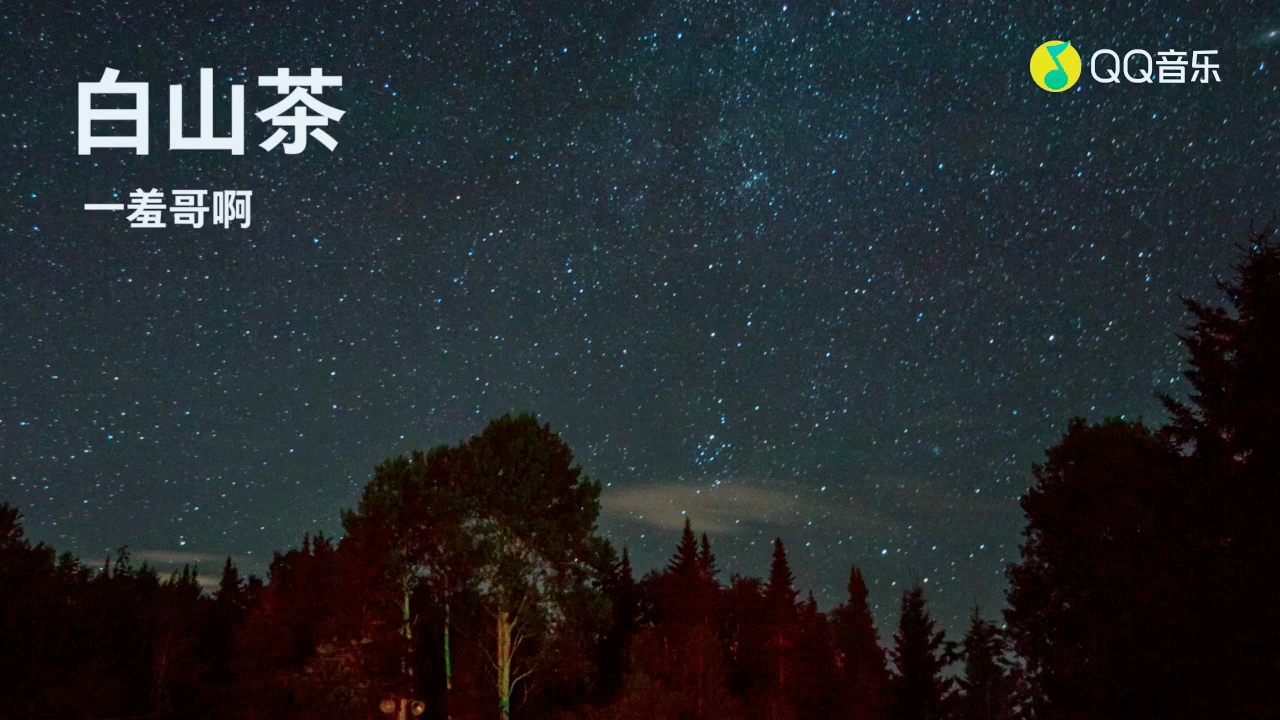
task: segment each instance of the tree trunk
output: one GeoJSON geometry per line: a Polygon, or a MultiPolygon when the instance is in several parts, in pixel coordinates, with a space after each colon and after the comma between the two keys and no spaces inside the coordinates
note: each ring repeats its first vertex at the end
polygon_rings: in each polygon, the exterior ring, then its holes
{"type": "Polygon", "coordinates": [[[403,583],[403,621],[402,630],[403,634],[406,639],[412,639],[411,620],[411,605],[410,603],[412,587],[407,579],[403,583]]]}
{"type": "Polygon", "coordinates": [[[446,719],[451,720],[451,696],[452,684],[450,638],[450,607],[449,596],[446,590],[445,597],[445,614],[443,634],[444,665],[445,675],[445,697],[444,702],[446,719]]]}
{"type": "MultiPolygon", "coordinates": [[[[403,635],[407,641],[412,641],[411,585],[407,579],[403,587],[403,624],[402,629],[403,635]]],[[[412,643],[408,642],[404,653],[401,657],[402,667],[402,672],[407,675],[409,679],[405,690],[409,693],[414,693],[414,683],[413,679],[414,672],[411,657],[413,652],[412,643]]],[[[403,699],[402,703],[408,701],[403,699]]]]}
{"type": "Polygon", "coordinates": [[[495,662],[497,674],[497,685],[501,720],[509,720],[510,714],[511,679],[512,661],[514,650],[512,643],[512,633],[514,622],[506,608],[500,608],[497,613],[496,627],[497,639],[497,652],[495,656],[495,662]]]}

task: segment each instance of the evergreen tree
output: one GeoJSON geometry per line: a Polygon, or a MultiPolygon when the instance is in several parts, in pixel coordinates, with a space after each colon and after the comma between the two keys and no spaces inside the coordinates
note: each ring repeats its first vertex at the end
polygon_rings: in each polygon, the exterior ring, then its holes
{"type": "Polygon", "coordinates": [[[879,720],[885,704],[888,678],[886,653],[879,643],[872,613],[867,601],[868,590],[859,569],[855,566],[851,568],[848,586],[848,601],[832,610],[832,619],[837,667],[844,687],[844,707],[850,720],[879,720]]]}
{"type": "Polygon", "coordinates": [[[770,671],[770,684],[769,717],[773,720],[790,717],[794,711],[791,705],[796,672],[797,598],[798,592],[793,588],[794,580],[783,543],[780,538],[776,537],[768,581],[763,595],[768,614],[770,671]]]}
{"type": "Polygon", "coordinates": [[[696,618],[699,623],[713,626],[720,607],[720,597],[721,587],[717,579],[719,572],[707,533],[702,533],[697,565],[697,580],[693,602],[696,608],[696,618]]]}
{"type": "Polygon", "coordinates": [[[798,592],[794,588],[794,578],[790,568],[783,541],[776,537],[768,580],[765,591],[765,597],[768,604],[773,611],[783,616],[788,616],[794,612],[798,592]]]}
{"type": "Polygon", "coordinates": [[[667,573],[680,579],[691,579],[697,576],[699,567],[697,539],[692,529],[690,518],[686,516],[683,531],[675,552],[667,564],[667,573]]]}
{"type": "Polygon", "coordinates": [[[1227,307],[1185,302],[1196,322],[1180,338],[1189,351],[1190,406],[1165,395],[1164,402],[1174,419],[1168,433],[1186,457],[1188,528],[1195,547],[1194,556],[1181,572],[1192,579],[1185,633],[1190,636],[1186,653],[1195,655],[1197,669],[1187,674],[1200,684],[1172,701],[1192,715],[1259,716],[1280,707],[1280,683],[1275,680],[1280,663],[1280,579],[1274,569],[1280,566],[1280,433],[1280,252],[1269,229],[1254,235],[1232,279],[1218,284],[1227,301],[1227,307]]]}
{"type": "Polygon", "coordinates": [[[698,557],[697,565],[699,578],[706,584],[717,584],[717,576],[719,571],[716,565],[716,560],[715,556],[711,551],[710,542],[707,534],[704,532],[701,536],[701,542],[698,557]]]}
{"type": "Polygon", "coordinates": [[[947,717],[952,693],[952,680],[945,676],[945,671],[955,660],[954,645],[946,640],[944,631],[935,629],[935,622],[927,611],[923,590],[920,585],[903,592],[898,632],[894,635],[895,645],[891,652],[895,671],[890,680],[890,690],[893,704],[890,717],[894,720],[942,720],[947,717]]]}
{"type": "Polygon", "coordinates": [[[693,626],[710,622],[715,612],[716,596],[719,586],[714,576],[718,573],[707,536],[703,533],[701,547],[692,528],[690,520],[686,517],[681,538],[664,572],[647,579],[645,587],[652,603],[652,617],[662,634],[670,639],[675,635],[690,632],[693,626]]]}
{"type": "Polygon", "coordinates": [[[845,688],[840,687],[838,674],[832,672],[834,654],[832,634],[826,617],[819,610],[813,593],[809,592],[805,601],[799,606],[797,620],[794,682],[789,690],[789,700],[795,712],[795,717],[810,720],[826,720],[837,717],[844,719],[847,715],[842,711],[837,714],[837,698],[846,694],[845,688]]]}
{"type": "Polygon", "coordinates": [[[597,698],[607,700],[621,690],[627,669],[627,651],[629,642],[638,629],[639,609],[639,594],[634,578],[628,550],[624,546],[622,557],[602,579],[602,589],[611,607],[611,621],[609,629],[602,637],[598,645],[596,659],[598,669],[597,698]]]}
{"type": "Polygon", "coordinates": [[[215,594],[215,599],[220,603],[236,607],[243,607],[245,603],[246,588],[240,578],[239,572],[229,555],[225,562],[222,575],[219,582],[219,588],[215,594]]]}
{"type": "Polygon", "coordinates": [[[979,608],[974,607],[971,617],[970,626],[963,642],[964,676],[960,683],[963,694],[958,700],[958,720],[1008,720],[1013,717],[1013,680],[1006,655],[1006,644],[1000,631],[993,623],[982,618],[979,608]]]}
{"type": "Polygon", "coordinates": [[[724,637],[729,669],[729,688],[734,695],[743,699],[748,708],[756,710],[765,704],[773,672],[773,655],[769,645],[773,636],[768,609],[765,603],[763,585],[759,578],[734,576],[724,596],[721,632],[724,637]]]}

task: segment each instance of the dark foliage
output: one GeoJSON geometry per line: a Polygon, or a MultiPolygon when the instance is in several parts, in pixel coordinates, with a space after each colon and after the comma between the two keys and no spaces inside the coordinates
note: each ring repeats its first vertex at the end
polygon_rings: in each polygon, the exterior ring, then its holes
{"type": "Polygon", "coordinates": [[[1190,353],[1190,400],[1164,399],[1173,421],[1159,430],[1128,420],[1072,421],[1021,501],[1028,522],[1021,560],[1010,567],[1006,631],[974,611],[961,653],[930,617],[921,587],[905,591],[892,650],[881,648],[862,572],[851,568],[847,601],[824,615],[810,594],[801,602],[783,542],[775,540],[768,579],[734,576],[723,586],[710,539],[687,522],[669,564],[636,582],[626,549],[620,558],[595,529],[600,487],[582,475],[566,445],[532,416],[502,417],[465,443],[378,464],[355,510],[344,513],[341,542],[317,535],[274,557],[265,584],[225,562],[216,590],[203,593],[194,567],[162,579],[146,564],[135,568],[125,547],[96,569],[25,538],[17,509],[0,503],[0,718],[155,718],[365,719],[387,698],[422,699],[428,718],[495,718],[501,714],[565,720],[1011,720],[1015,718],[1269,718],[1280,705],[1280,481],[1280,254],[1262,234],[1224,290],[1227,309],[1188,302],[1195,323],[1182,338],[1190,353]]]}
{"type": "Polygon", "coordinates": [[[1114,419],[1094,426],[1077,419],[1035,472],[1036,483],[1021,500],[1029,521],[1021,561],[1010,568],[1007,617],[1017,653],[1025,659],[1031,702],[1046,717],[1270,717],[1280,703],[1280,561],[1280,341],[1280,253],[1265,233],[1256,236],[1233,280],[1220,284],[1229,306],[1186,303],[1195,321],[1181,339],[1189,351],[1190,403],[1163,398],[1173,421],[1159,431],[1114,419]]]}
{"type": "Polygon", "coordinates": [[[962,644],[964,663],[964,674],[959,684],[963,692],[956,700],[956,720],[1009,720],[1015,717],[1018,709],[1017,700],[1016,669],[1009,659],[1009,650],[1003,633],[995,624],[983,618],[979,609],[974,607],[969,629],[962,644]]]}
{"type": "Polygon", "coordinates": [[[887,701],[888,672],[886,655],[878,640],[878,635],[867,599],[868,591],[860,570],[854,566],[850,573],[847,602],[836,607],[831,614],[835,659],[841,686],[847,689],[842,701],[844,716],[852,720],[876,720],[881,717],[887,701]]]}
{"type": "Polygon", "coordinates": [[[954,644],[945,639],[945,632],[936,628],[935,622],[927,611],[923,589],[918,586],[903,592],[898,630],[894,637],[894,646],[890,652],[894,671],[889,680],[890,702],[889,717],[895,720],[942,720],[948,716],[953,704],[953,679],[946,675],[947,668],[957,659],[954,644]]]}

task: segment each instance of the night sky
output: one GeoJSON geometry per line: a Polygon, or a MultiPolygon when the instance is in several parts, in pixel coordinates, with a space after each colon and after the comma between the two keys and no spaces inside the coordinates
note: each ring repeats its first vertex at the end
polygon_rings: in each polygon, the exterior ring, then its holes
{"type": "Polygon", "coordinates": [[[380,459],[441,443],[458,443],[504,412],[534,410],[567,440],[587,473],[605,486],[600,528],[645,571],[666,560],[686,513],[711,536],[724,573],[765,574],[774,536],[787,542],[798,584],[826,607],[842,599],[850,563],[864,568],[884,634],[905,583],[921,580],[940,620],[955,633],[972,604],[996,616],[1024,522],[1016,500],[1071,416],[1165,419],[1154,392],[1183,394],[1180,297],[1212,299],[1250,229],[1276,213],[1279,15],[1271,3],[906,3],[574,2],[261,4],[210,15],[204,3],[4,4],[0,14],[4,199],[0,211],[0,498],[21,507],[29,535],[95,563],[120,544],[165,570],[191,561],[212,577],[227,554],[254,573],[308,532],[332,534],[380,459]],[[77,83],[99,80],[106,66],[150,86],[150,155],[110,148],[77,155],[77,83]],[[251,228],[131,230],[125,213],[84,211],[84,203],[122,201],[136,188],[253,190],[251,228]],[[283,67],[343,76],[321,99],[347,114],[326,129],[339,143],[332,153],[312,139],[298,156],[258,147],[273,130],[252,115],[280,99],[256,80],[283,67]],[[1101,85],[1088,76],[1088,56],[1097,49],[1219,49],[1220,84],[1101,85]],[[246,84],[246,154],[168,149],[168,84],[184,85],[188,134],[195,134],[200,67],[214,67],[217,133],[229,128],[229,84],[246,84]],[[1038,90],[1027,71],[1031,51],[1049,39],[1071,40],[1087,64],[1078,85],[1061,95],[1038,90]]]}

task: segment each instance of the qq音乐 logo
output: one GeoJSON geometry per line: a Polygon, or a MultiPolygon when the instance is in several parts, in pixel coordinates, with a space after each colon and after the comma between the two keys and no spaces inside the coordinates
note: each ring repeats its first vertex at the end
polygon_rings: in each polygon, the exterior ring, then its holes
{"type": "Polygon", "coordinates": [[[1062,92],[1074,86],[1080,76],[1082,67],[1081,59],[1075,48],[1068,41],[1052,40],[1039,46],[1032,55],[1030,61],[1030,73],[1036,84],[1044,90],[1051,92],[1062,92]]]}

